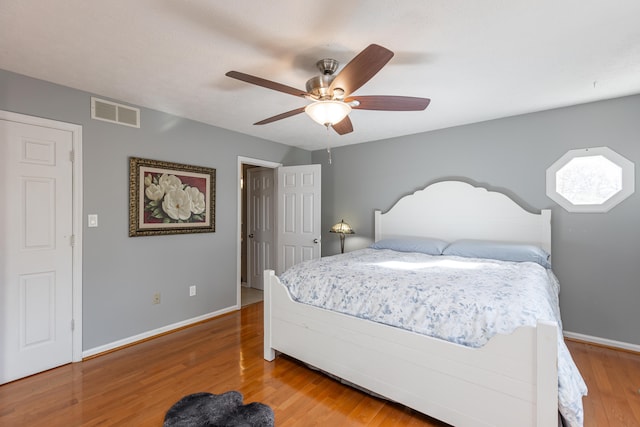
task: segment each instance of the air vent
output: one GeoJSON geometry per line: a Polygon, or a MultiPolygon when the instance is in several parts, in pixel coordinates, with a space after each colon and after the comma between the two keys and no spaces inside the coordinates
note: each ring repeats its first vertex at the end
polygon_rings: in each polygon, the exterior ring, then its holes
{"type": "Polygon", "coordinates": [[[140,109],[92,97],[91,98],[91,116],[93,119],[105,121],[122,125],[140,128],[140,109]]]}

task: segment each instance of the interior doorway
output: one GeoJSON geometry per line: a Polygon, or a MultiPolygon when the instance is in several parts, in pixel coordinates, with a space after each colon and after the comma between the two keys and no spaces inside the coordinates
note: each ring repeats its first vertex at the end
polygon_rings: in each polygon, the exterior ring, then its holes
{"type": "Polygon", "coordinates": [[[243,287],[259,290],[263,290],[264,271],[275,267],[275,260],[276,256],[275,243],[276,226],[275,219],[276,210],[275,195],[276,182],[274,169],[262,167],[247,167],[243,181],[246,194],[244,214],[246,220],[243,226],[243,247],[246,253],[246,259],[243,263],[246,267],[246,271],[243,277],[243,287]]]}
{"type": "Polygon", "coordinates": [[[262,277],[264,270],[275,270],[276,274],[299,262],[320,257],[321,251],[321,166],[316,164],[284,167],[280,164],[261,160],[238,157],[237,280],[237,308],[242,307],[242,290],[262,288],[262,277]],[[252,215],[259,218],[269,216],[271,240],[269,249],[259,234],[261,228],[257,226],[249,230],[252,215]],[[244,277],[249,282],[252,268],[256,276],[255,281],[259,286],[249,288],[242,285],[244,277]],[[257,181],[249,185],[244,172],[246,168],[249,177],[255,169],[257,176],[261,176],[259,186],[257,181]],[[251,203],[252,193],[259,202],[251,203]],[[258,207],[257,212],[252,212],[252,206],[258,207]],[[262,184],[270,179],[270,185],[262,184]],[[243,277],[243,269],[246,265],[246,270],[243,277]],[[269,187],[269,191],[265,192],[265,187],[269,187]],[[250,165],[259,167],[254,169],[250,165]]]}
{"type": "MultiPolygon", "coordinates": [[[[248,182],[249,170],[269,169],[274,173],[270,175],[275,176],[275,169],[281,166],[281,164],[263,160],[242,157],[238,157],[238,234],[238,254],[237,295],[238,307],[257,302],[262,300],[262,289],[255,282],[260,279],[252,276],[252,270],[258,269],[262,271],[266,268],[274,268],[276,265],[271,265],[274,261],[270,256],[264,256],[260,251],[264,246],[260,239],[264,237],[255,233],[251,233],[248,229],[250,222],[249,206],[252,204],[249,199],[252,195],[252,187],[248,182]],[[260,262],[256,262],[256,256],[260,258],[260,262]],[[249,266],[250,262],[254,265],[253,269],[249,266]]],[[[275,187],[271,185],[270,201],[275,199],[275,187]]],[[[274,206],[259,206],[260,209],[270,209],[274,206]]],[[[268,191],[266,188],[260,191],[268,191]]],[[[264,197],[270,197],[263,194],[264,197]]]]}

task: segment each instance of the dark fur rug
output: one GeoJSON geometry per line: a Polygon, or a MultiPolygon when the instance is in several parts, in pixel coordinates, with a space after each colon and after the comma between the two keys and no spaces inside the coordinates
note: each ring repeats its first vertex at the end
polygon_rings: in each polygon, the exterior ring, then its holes
{"type": "Polygon", "coordinates": [[[243,395],[235,390],[218,395],[207,393],[197,393],[185,396],[171,407],[165,417],[163,427],[274,427],[274,412],[268,405],[256,402],[243,405],[243,395]]]}

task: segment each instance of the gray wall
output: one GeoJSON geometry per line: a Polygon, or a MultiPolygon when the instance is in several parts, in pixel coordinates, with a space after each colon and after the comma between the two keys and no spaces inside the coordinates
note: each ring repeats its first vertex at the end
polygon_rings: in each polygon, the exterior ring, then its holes
{"type": "Polygon", "coordinates": [[[251,137],[148,109],[141,109],[141,129],[135,129],[90,119],[90,94],[0,70],[0,109],[83,125],[83,213],[83,349],[89,349],[232,306],[236,304],[237,204],[237,155],[294,165],[310,163],[310,152],[251,137]],[[216,233],[128,238],[128,160],[131,156],[216,168],[216,233]],[[99,228],[86,228],[86,214],[99,214],[99,228]],[[197,285],[198,295],[192,299],[188,295],[188,285],[197,285]],[[162,296],[161,304],[152,306],[152,295],[158,291],[162,296]]]}
{"type": "MultiPolygon", "coordinates": [[[[513,117],[398,138],[332,149],[333,165],[328,165],[324,149],[312,153],[313,163],[323,163],[322,196],[323,200],[322,221],[325,230],[343,217],[358,233],[346,238],[346,251],[363,247],[373,242],[373,209],[388,210],[401,197],[437,181],[455,179],[505,192],[529,210],[552,209],[553,267],[561,283],[561,307],[565,331],[640,345],[640,193],[638,162],[640,158],[640,95],[513,117]],[[636,192],[606,214],[568,213],[545,195],[545,170],[569,149],[607,146],[636,164],[636,192]]],[[[323,255],[339,252],[338,238],[326,232],[323,238],[323,255]]],[[[429,120],[428,109],[423,118],[429,120]]],[[[353,120],[357,133],[357,118],[353,120]]]]}
{"type": "MultiPolygon", "coordinates": [[[[327,165],[326,150],[311,153],[147,109],[141,109],[141,130],[90,120],[90,94],[0,70],[0,109],[83,125],[84,214],[99,213],[99,228],[84,228],[83,267],[84,350],[235,305],[236,279],[236,171],[238,155],[288,164],[322,163],[323,167],[323,229],[344,218],[358,233],[346,238],[346,251],[369,245],[373,238],[373,209],[388,210],[399,198],[433,182],[453,178],[505,192],[529,209],[553,208],[553,267],[561,282],[561,304],[565,330],[640,345],[640,311],[636,306],[640,300],[640,186],[636,172],[636,193],[606,214],[570,214],[545,195],[545,169],[569,149],[606,145],[637,164],[640,159],[640,95],[341,148],[333,148],[333,165],[327,165]],[[217,168],[217,233],[128,238],[128,160],[129,155],[217,168]],[[198,285],[198,297],[188,298],[188,285],[198,285]],[[154,292],[162,292],[162,304],[151,305],[154,292]]],[[[339,238],[326,232],[323,238],[323,255],[339,252],[339,238]]]]}

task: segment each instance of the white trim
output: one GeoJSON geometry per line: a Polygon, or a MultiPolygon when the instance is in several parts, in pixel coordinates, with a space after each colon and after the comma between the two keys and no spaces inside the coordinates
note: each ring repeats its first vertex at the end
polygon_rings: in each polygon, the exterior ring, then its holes
{"type": "Polygon", "coordinates": [[[122,339],[87,350],[83,352],[82,357],[85,358],[93,356],[129,345],[134,344],[147,339],[188,326],[231,312],[237,310],[237,307],[232,306],[220,310],[175,323],[126,338],[122,339]]]}
{"type": "Polygon", "coordinates": [[[82,185],[83,181],[82,150],[82,126],[64,122],[0,110],[0,119],[25,124],[51,128],[70,132],[72,136],[72,144],[74,153],[73,170],[73,224],[74,244],[72,252],[73,262],[72,272],[73,282],[72,298],[73,298],[72,314],[74,322],[74,329],[72,333],[72,362],[82,361],[82,261],[83,201],[82,185]]]}
{"type": "Polygon", "coordinates": [[[246,157],[242,156],[238,156],[237,161],[237,222],[236,220],[237,228],[236,249],[237,285],[236,308],[240,310],[241,304],[241,251],[242,221],[242,194],[241,181],[243,172],[242,167],[243,164],[247,164],[275,169],[281,167],[283,163],[279,163],[265,160],[246,157]]]}
{"type": "Polygon", "coordinates": [[[623,201],[634,193],[635,189],[635,170],[634,163],[618,153],[607,147],[594,147],[589,148],[569,150],[548,168],[546,172],[546,193],[548,197],[557,203],[569,212],[582,212],[605,213],[623,201]],[[575,158],[586,157],[592,157],[594,156],[601,156],[621,168],[622,177],[621,190],[619,191],[603,202],[598,204],[575,204],[557,191],[557,173],[575,158]]]}
{"type": "Polygon", "coordinates": [[[563,337],[600,345],[613,348],[618,349],[626,350],[635,352],[640,353],[640,345],[607,339],[568,331],[563,331],[563,337]]]}

